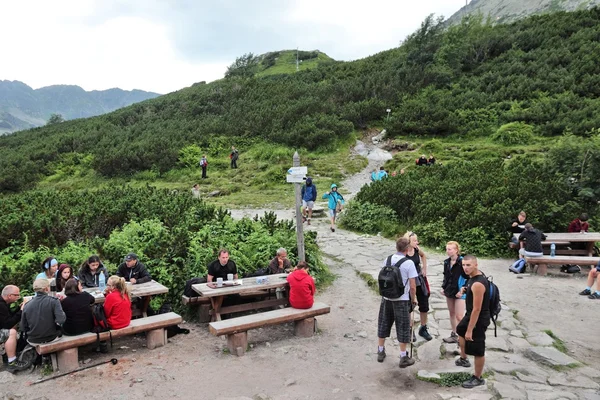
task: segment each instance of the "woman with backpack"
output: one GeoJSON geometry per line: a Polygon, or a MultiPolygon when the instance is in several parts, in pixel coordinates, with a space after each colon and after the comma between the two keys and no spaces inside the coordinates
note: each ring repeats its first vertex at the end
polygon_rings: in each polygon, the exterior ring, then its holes
{"type": "Polygon", "coordinates": [[[120,329],[129,325],[132,317],[131,308],[131,303],[129,291],[129,288],[124,278],[113,275],[108,279],[107,286],[105,293],[106,299],[105,298],[104,309],[106,318],[111,329],[120,329]]]}
{"type": "MultiPolygon", "coordinates": [[[[432,336],[428,333],[427,320],[429,308],[429,285],[427,281],[427,259],[425,254],[418,246],[419,243],[417,235],[411,231],[407,231],[404,236],[409,242],[409,246],[405,256],[414,262],[417,272],[419,275],[416,281],[416,295],[420,316],[420,322],[419,335],[428,341],[432,340],[432,336]]],[[[416,338],[413,330],[413,341],[416,341],[416,338]]]]}
{"type": "Polygon", "coordinates": [[[452,330],[450,337],[442,339],[446,343],[458,343],[458,337],[456,333],[456,327],[465,314],[465,304],[463,288],[466,284],[468,277],[465,273],[462,266],[462,257],[460,254],[460,245],[455,241],[448,241],[446,247],[446,252],[449,257],[444,262],[442,292],[446,298],[452,330]]]}
{"type": "Polygon", "coordinates": [[[61,305],[66,316],[66,320],[62,327],[65,335],[77,335],[91,331],[94,325],[92,313],[92,309],[90,305],[95,303],[94,297],[90,294],[82,290],[80,281],[76,278],[71,278],[66,283],[64,288],[66,297],[62,300],[61,305]]]}
{"type": "Polygon", "coordinates": [[[327,192],[321,197],[324,199],[328,199],[328,205],[331,223],[331,227],[330,228],[332,232],[335,232],[335,222],[337,214],[342,211],[342,206],[344,202],[343,196],[339,193],[337,189],[337,185],[335,183],[331,185],[331,192],[327,192]]]}

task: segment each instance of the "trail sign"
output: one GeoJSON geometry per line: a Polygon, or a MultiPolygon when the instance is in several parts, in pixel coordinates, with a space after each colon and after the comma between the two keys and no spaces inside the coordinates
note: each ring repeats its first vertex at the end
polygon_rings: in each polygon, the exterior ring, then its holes
{"type": "Polygon", "coordinates": [[[306,178],[306,176],[308,172],[307,167],[292,167],[287,171],[286,180],[289,183],[303,183],[303,182],[306,178]]]}

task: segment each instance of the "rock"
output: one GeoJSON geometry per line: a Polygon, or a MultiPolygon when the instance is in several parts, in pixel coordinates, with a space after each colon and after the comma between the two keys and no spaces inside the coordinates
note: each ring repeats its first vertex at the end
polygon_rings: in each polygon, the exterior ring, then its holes
{"type": "Polygon", "coordinates": [[[459,350],[456,344],[444,343],[443,344],[444,348],[446,353],[447,354],[455,356],[460,354],[459,350]]]}
{"type": "Polygon", "coordinates": [[[512,336],[507,339],[510,346],[514,349],[525,349],[531,347],[531,344],[526,340],[522,338],[512,336]]]}
{"type": "Polygon", "coordinates": [[[332,393],[335,393],[333,394],[341,392],[341,389],[339,388],[334,388],[332,391],[332,393]]]}
{"type": "Polygon", "coordinates": [[[357,333],[357,336],[361,338],[367,338],[368,336],[366,331],[361,331],[357,333]]]}
{"type": "Polygon", "coordinates": [[[487,365],[487,368],[495,372],[506,375],[510,375],[516,373],[517,371],[524,372],[528,372],[528,366],[525,366],[513,363],[503,362],[492,362],[487,365]]]}
{"type": "Polygon", "coordinates": [[[450,330],[452,329],[451,324],[449,319],[447,320],[438,320],[438,325],[439,329],[443,329],[450,330]]]}
{"type": "Polygon", "coordinates": [[[453,396],[452,394],[444,393],[438,393],[437,396],[442,400],[450,400],[453,396]]]}
{"type": "Polygon", "coordinates": [[[551,347],[533,347],[528,349],[524,352],[525,356],[532,360],[551,367],[564,367],[574,365],[579,365],[579,362],[571,357],[570,357],[551,347]]]}
{"type": "Polygon", "coordinates": [[[543,332],[530,336],[528,336],[527,339],[532,345],[537,346],[552,346],[554,339],[547,334],[543,332]]]}
{"type": "Polygon", "coordinates": [[[586,377],[576,375],[571,377],[562,374],[555,376],[550,376],[547,381],[552,386],[563,386],[576,388],[593,389],[597,390],[600,389],[600,385],[599,385],[590,379],[586,377]]]}
{"type": "Polygon", "coordinates": [[[83,364],[87,364],[91,362],[93,360],[90,358],[88,358],[84,360],[83,363],[83,364]]]}
{"type": "Polygon", "coordinates": [[[488,336],[486,339],[485,344],[486,350],[499,350],[504,352],[508,352],[509,351],[509,347],[505,339],[501,337],[488,336]]]}
{"type": "Polygon", "coordinates": [[[0,372],[0,384],[5,384],[11,382],[13,382],[15,379],[14,375],[7,371],[2,371],[4,372],[0,372]]]}
{"type": "Polygon", "coordinates": [[[439,380],[441,379],[440,375],[436,374],[437,373],[430,372],[426,370],[419,370],[417,374],[417,376],[419,379],[426,380],[439,380]]]}
{"type": "Polygon", "coordinates": [[[509,318],[504,321],[502,321],[501,326],[501,328],[508,331],[514,330],[517,328],[512,318],[509,318]]]}
{"type": "Polygon", "coordinates": [[[577,373],[578,373],[594,380],[596,380],[600,379],[600,370],[592,368],[585,366],[587,367],[582,367],[577,369],[577,373]]]}
{"type": "Polygon", "coordinates": [[[428,342],[424,342],[418,349],[417,353],[419,361],[429,363],[437,361],[441,358],[441,351],[440,353],[441,341],[438,339],[433,339],[428,342]]]}
{"type": "Polygon", "coordinates": [[[524,336],[521,330],[515,329],[510,331],[510,336],[516,337],[519,338],[524,338],[524,336]]]}
{"type": "MultiPolygon", "coordinates": [[[[547,376],[548,375],[541,375],[531,374],[529,370],[528,373],[529,374],[525,374],[517,371],[515,375],[520,381],[529,383],[533,383],[546,384],[547,376]]],[[[538,372],[543,373],[542,371],[538,371],[538,372]]]]}
{"type": "Polygon", "coordinates": [[[430,304],[431,308],[432,308],[437,311],[440,310],[448,310],[448,306],[445,302],[441,303],[443,302],[436,303],[438,302],[430,304]]]}
{"type": "Polygon", "coordinates": [[[120,350],[129,349],[129,347],[127,346],[120,346],[119,348],[120,350]]]}
{"type": "Polygon", "coordinates": [[[345,336],[343,337],[351,339],[355,337],[354,336],[353,334],[347,334],[349,333],[343,335],[345,336]]]}
{"type": "Polygon", "coordinates": [[[297,383],[296,380],[292,379],[289,379],[285,381],[285,386],[289,386],[288,387],[296,384],[297,383]]]}
{"type": "Polygon", "coordinates": [[[513,385],[506,383],[498,382],[494,382],[493,387],[494,389],[502,399],[526,399],[526,394],[513,385]]]}
{"type": "Polygon", "coordinates": [[[566,399],[571,400],[577,400],[578,396],[574,393],[562,391],[543,391],[527,390],[527,400],[562,400],[566,399]]]}
{"type": "Polygon", "coordinates": [[[210,192],[205,196],[210,197],[217,197],[221,195],[221,191],[217,190],[210,192]]]}

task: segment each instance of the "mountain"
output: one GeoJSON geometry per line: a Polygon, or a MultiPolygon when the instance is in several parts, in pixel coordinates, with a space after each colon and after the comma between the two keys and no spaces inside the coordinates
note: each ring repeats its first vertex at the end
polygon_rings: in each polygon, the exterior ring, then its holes
{"type": "Polygon", "coordinates": [[[459,23],[463,16],[470,14],[476,14],[480,13],[485,17],[490,16],[492,21],[503,22],[503,23],[510,22],[532,15],[560,11],[572,11],[588,9],[600,5],[600,0],[472,0],[469,4],[459,10],[448,19],[448,24],[454,24],[459,23]]]}
{"type": "Polygon", "coordinates": [[[52,113],[60,114],[66,119],[84,118],[103,114],[145,100],[157,97],[160,94],[138,90],[128,91],[116,88],[100,91],[93,91],[87,92],[78,86],[70,85],[56,85],[34,89],[19,81],[0,80],[0,134],[31,128],[44,125],[52,113]]]}

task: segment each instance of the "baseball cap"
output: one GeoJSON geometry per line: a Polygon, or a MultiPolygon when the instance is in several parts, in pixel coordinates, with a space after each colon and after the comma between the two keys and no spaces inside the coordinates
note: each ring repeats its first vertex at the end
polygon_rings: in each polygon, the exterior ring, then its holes
{"type": "Polygon", "coordinates": [[[125,261],[138,260],[138,256],[134,253],[130,253],[125,256],[125,261]]]}

